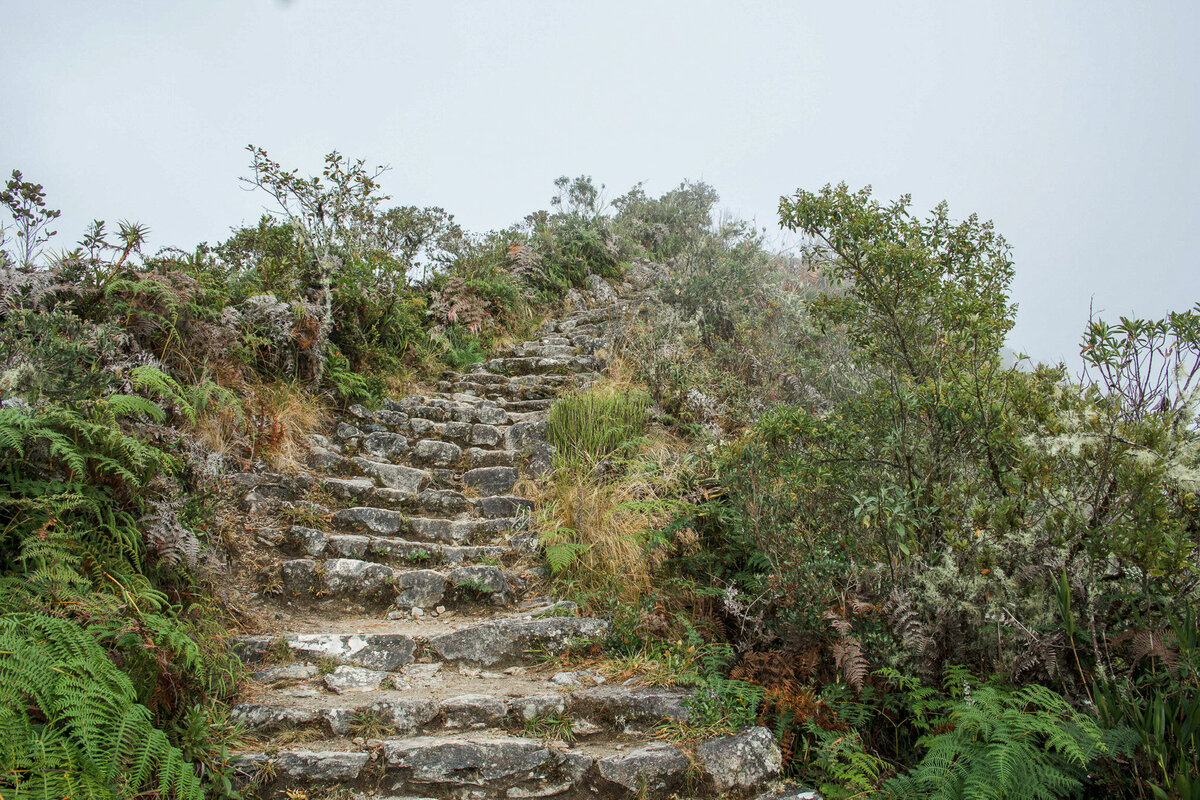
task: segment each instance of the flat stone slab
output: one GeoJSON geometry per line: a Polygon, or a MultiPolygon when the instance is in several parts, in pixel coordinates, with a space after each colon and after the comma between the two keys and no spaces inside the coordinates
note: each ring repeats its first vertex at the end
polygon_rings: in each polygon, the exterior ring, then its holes
{"type": "Polygon", "coordinates": [[[685,721],[690,717],[686,701],[694,694],[694,690],[663,687],[596,686],[572,692],[572,711],[595,721],[600,721],[620,728],[632,724],[655,724],[664,720],[685,721]]]}
{"type": "Polygon", "coordinates": [[[539,778],[556,760],[555,755],[541,742],[535,739],[512,737],[473,738],[464,737],[415,737],[407,739],[385,741],[383,748],[384,759],[389,767],[407,770],[411,781],[417,783],[496,788],[539,778]]]}
{"type": "Polygon", "coordinates": [[[428,472],[410,467],[379,462],[360,457],[352,458],[353,463],[366,474],[378,478],[386,487],[398,490],[414,496],[424,489],[430,484],[432,477],[428,472]]]}
{"type": "Polygon", "coordinates": [[[324,479],[324,485],[334,496],[345,499],[359,496],[371,492],[375,487],[374,481],[367,478],[343,478],[329,477],[324,479]]]}
{"type": "Polygon", "coordinates": [[[515,662],[523,660],[530,649],[542,649],[552,653],[564,652],[574,640],[595,638],[606,634],[610,626],[606,619],[559,617],[533,620],[505,619],[485,622],[435,636],[428,641],[429,648],[446,660],[471,662],[489,666],[503,662],[515,662]]]}
{"type": "Polygon", "coordinates": [[[485,728],[499,725],[508,712],[508,704],[502,699],[487,694],[470,694],[450,698],[442,702],[442,711],[444,718],[444,723],[447,728],[485,728]]]}
{"type": "Polygon", "coordinates": [[[318,781],[353,780],[357,778],[369,757],[369,753],[360,751],[326,751],[294,750],[279,753],[274,760],[275,769],[280,773],[296,778],[303,778],[318,781]]]}
{"type": "Polygon", "coordinates": [[[404,634],[288,634],[282,637],[272,636],[257,636],[237,637],[232,640],[234,651],[247,663],[259,662],[281,638],[291,650],[311,656],[323,656],[373,669],[391,671],[413,662],[415,646],[413,638],[404,634]]]}
{"type": "Polygon", "coordinates": [[[405,515],[397,511],[361,506],[336,511],[332,517],[332,522],[337,525],[368,530],[374,533],[385,535],[392,535],[406,529],[405,515]]]}
{"type": "Polygon", "coordinates": [[[343,665],[338,667],[330,673],[324,676],[324,684],[332,691],[339,694],[349,691],[374,691],[381,686],[388,673],[356,666],[343,665]]]}
{"type": "Polygon", "coordinates": [[[503,494],[509,491],[517,481],[518,475],[516,468],[503,466],[479,467],[469,470],[462,475],[462,481],[464,486],[472,488],[486,495],[496,495],[503,494]]]}

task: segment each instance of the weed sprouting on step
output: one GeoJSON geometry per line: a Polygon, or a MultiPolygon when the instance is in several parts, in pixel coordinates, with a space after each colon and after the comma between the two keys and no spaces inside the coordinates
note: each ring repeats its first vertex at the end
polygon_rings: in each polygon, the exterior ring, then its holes
{"type": "Polygon", "coordinates": [[[396,733],[396,726],[389,716],[383,712],[375,709],[359,709],[353,716],[349,724],[351,735],[368,739],[376,739],[385,737],[396,733]]]}
{"type": "Polygon", "coordinates": [[[556,741],[573,742],[576,737],[574,730],[575,720],[568,714],[561,712],[544,712],[524,721],[523,730],[525,735],[549,741],[556,741]]]}

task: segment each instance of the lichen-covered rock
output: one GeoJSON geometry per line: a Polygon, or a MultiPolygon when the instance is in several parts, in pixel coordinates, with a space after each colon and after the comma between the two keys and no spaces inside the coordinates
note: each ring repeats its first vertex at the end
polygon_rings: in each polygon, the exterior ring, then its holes
{"type": "Polygon", "coordinates": [[[548,423],[544,421],[528,421],[514,424],[507,429],[504,435],[505,449],[519,451],[524,451],[536,444],[543,443],[548,443],[548,423]]]}
{"type": "Polygon", "coordinates": [[[410,450],[407,438],[400,434],[389,432],[376,432],[370,434],[361,440],[360,449],[370,455],[391,460],[397,459],[405,455],[410,450]]]}
{"type": "Polygon", "coordinates": [[[366,529],[378,534],[389,535],[397,533],[405,528],[405,516],[397,511],[368,507],[354,507],[334,512],[332,519],[333,523],[340,526],[361,529],[366,529]]]}
{"type": "Polygon", "coordinates": [[[696,755],[713,786],[720,792],[754,789],[779,776],[781,769],[781,753],[770,730],[764,727],[754,727],[737,734],[710,739],[697,747],[696,755]]]}
{"type": "Polygon", "coordinates": [[[330,690],[340,694],[347,691],[372,691],[378,689],[387,676],[386,672],[356,666],[342,665],[323,677],[324,683],[330,690]]]}
{"type": "Polygon", "coordinates": [[[539,777],[547,765],[555,762],[555,757],[544,744],[534,739],[511,737],[484,737],[459,736],[455,737],[419,737],[385,740],[383,749],[384,757],[389,767],[405,770],[413,783],[487,787],[494,789],[539,777]]]}
{"type": "Polygon", "coordinates": [[[613,303],[617,300],[617,294],[612,288],[603,278],[598,275],[592,274],[587,277],[586,282],[587,291],[595,304],[602,305],[607,305],[613,303]]]}
{"type": "Polygon", "coordinates": [[[504,409],[501,408],[491,401],[484,401],[473,408],[472,418],[478,423],[488,425],[501,425],[507,422],[508,416],[504,409]]]}
{"type": "Polygon", "coordinates": [[[600,776],[605,780],[615,783],[632,793],[655,792],[667,792],[681,785],[690,765],[687,755],[678,747],[669,743],[662,742],[651,744],[626,753],[616,754],[599,759],[597,765],[600,776]]]}
{"type": "Polygon", "coordinates": [[[499,698],[483,694],[470,694],[450,698],[442,702],[442,711],[445,727],[450,728],[485,728],[498,725],[508,712],[507,704],[499,698]]]}
{"type": "Polygon", "coordinates": [[[438,467],[446,467],[454,465],[460,460],[462,453],[461,448],[453,443],[432,439],[421,439],[412,449],[410,456],[413,463],[438,467]]]}
{"type": "Polygon", "coordinates": [[[289,535],[295,543],[305,550],[307,554],[313,557],[317,557],[323,554],[327,546],[328,536],[322,531],[301,526],[293,526],[289,531],[289,535]]]}
{"type": "Polygon", "coordinates": [[[427,698],[416,698],[392,699],[373,704],[370,709],[385,716],[392,725],[400,732],[407,732],[419,729],[428,724],[436,718],[440,710],[439,704],[435,699],[427,698]]]}
{"type": "Polygon", "coordinates": [[[526,620],[520,619],[503,619],[485,622],[431,637],[428,644],[433,651],[446,660],[471,662],[489,666],[508,661],[514,662],[522,659],[528,650],[539,647],[553,653],[564,652],[574,640],[595,638],[606,634],[610,626],[606,620],[590,618],[557,617],[545,619],[526,620]]]}
{"type": "Polygon", "coordinates": [[[369,756],[368,752],[346,750],[340,751],[323,751],[296,750],[280,752],[273,761],[277,772],[295,778],[302,778],[315,781],[353,780],[358,777],[369,756]]]}
{"type": "Polygon", "coordinates": [[[687,700],[695,693],[691,690],[662,687],[599,686],[572,692],[572,710],[594,720],[605,722],[621,729],[631,725],[649,726],[667,720],[686,721],[689,715],[687,700]]]}
{"type": "Polygon", "coordinates": [[[365,595],[377,595],[389,590],[394,577],[392,568],[382,564],[346,558],[328,559],[324,564],[321,579],[323,590],[329,594],[344,594],[351,593],[365,595]]]}
{"type": "Polygon", "coordinates": [[[402,491],[411,496],[415,496],[429,485],[432,479],[428,472],[410,467],[379,462],[360,457],[351,460],[363,473],[378,478],[386,487],[402,491]]]}
{"type": "Polygon", "coordinates": [[[396,573],[394,584],[398,591],[395,604],[400,607],[418,607],[425,608],[432,607],[442,600],[446,585],[446,577],[435,570],[407,570],[396,573]]]}
{"type": "Polygon", "coordinates": [[[441,489],[428,489],[421,492],[417,498],[417,503],[424,509],[430,512],[453,514],[465,511],[470,507],[470,501],[461,492],[441,489]]]}
{"type": "MultiPolygon", "coordinates": [[[[415,644],[412,638],[403,634],[291,634],[283,638],[290,648],[314,656],[324,656],[377,670],[393,671],[413,661],[415,644]]],[[[257,648],[264,653],[273,643],[273,637],[247,637],[243,642],[249,639],[267,641],[256,642],[257,648]]]]}
{"type": "Polygon", "coordinates": [[[330,477],[325,479],[324,484],[330,493],[339,498],[346,499],[357,497],[370,492],[375,488],[374,482],[367,478],[353,478],[347,479],[330,477]]]}
{"type": "Polygon", "coordinates": [[[331,553],[341,557],[359,559],[367,553],[371,540],[368,536],[353,534],[334,534],[327,537],[327,550],[331,553]]]}
{"type": "Polygon", "coordinates": [[[518,477],[517,470],[512,467],[481,467],[466,471],[462,477],[463,485],[476,490],[483,494],[492,495],[504,494],[512,488],[518,477]]]}
{"type": "Polygon", "coordinates": [[[474,531],[477,523],[472,520],[456,520],[437,518],[430,518],[410,517],[405,521],[410,535],[429,541],[451,543],[463,541],[469,538],[474,531]]]}

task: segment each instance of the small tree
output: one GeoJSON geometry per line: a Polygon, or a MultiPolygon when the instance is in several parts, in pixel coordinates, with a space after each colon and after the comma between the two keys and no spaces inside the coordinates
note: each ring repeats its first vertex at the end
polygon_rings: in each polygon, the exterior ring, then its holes
{"type": "Polygon", "coordinates": [[[270,158],[264,148],[248,145],[247,150],[251,155],[252,175],[241,180],[250,187],[267,192],[275,201],[274,211],[284,217],[295,229],[310,252],[316,266],[313,290],[317,311],[316,339],[310,344],[311,360],[309,382],[314,387],[321,382],[324,368],[323,352],[333,324],[333,279],[342,257],[358,257],[371,247],[379,205],[389,197],[380,193],[378,178],[388,169],[385,165],[369,170],[362,159],[351,160],[334,151],[325,156],[325,165],[320,176],[302,177],[297,169],[287,170],[270,158]]]}
{"type": "MultiPolygon", "coordinates": [[[[45,201],[45,195],[42,185],[24,181],[21,171],[14,169],[0,196],[0,201],[8,210],[15,224],[18,249],[15,254],[4,253],[5,260],[15,261],[16,265],[24,269],[30,269],[45,245],[57,232],[48,227],[61,215],[61,211],[48,208],[45,201]]],[[[4,242],[4,230],[0,227],[0,247],[4,242]]]]}

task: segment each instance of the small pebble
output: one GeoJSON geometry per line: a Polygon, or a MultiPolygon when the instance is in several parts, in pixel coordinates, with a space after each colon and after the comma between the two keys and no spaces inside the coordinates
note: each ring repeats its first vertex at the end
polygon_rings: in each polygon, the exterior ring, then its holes
{"type": "Polygon", "coordinates": [[[440,605],[435,609],[438,614],[442,614],[446,612],[446,608],[444,606],[440,605]]]}
{"type": "Polygon", "coordinates": [[[425,613],[423,609],[419,607],[413,607],[411,610],[411,615],[415,618],[419,618],[423,617],[425,613]]]}

